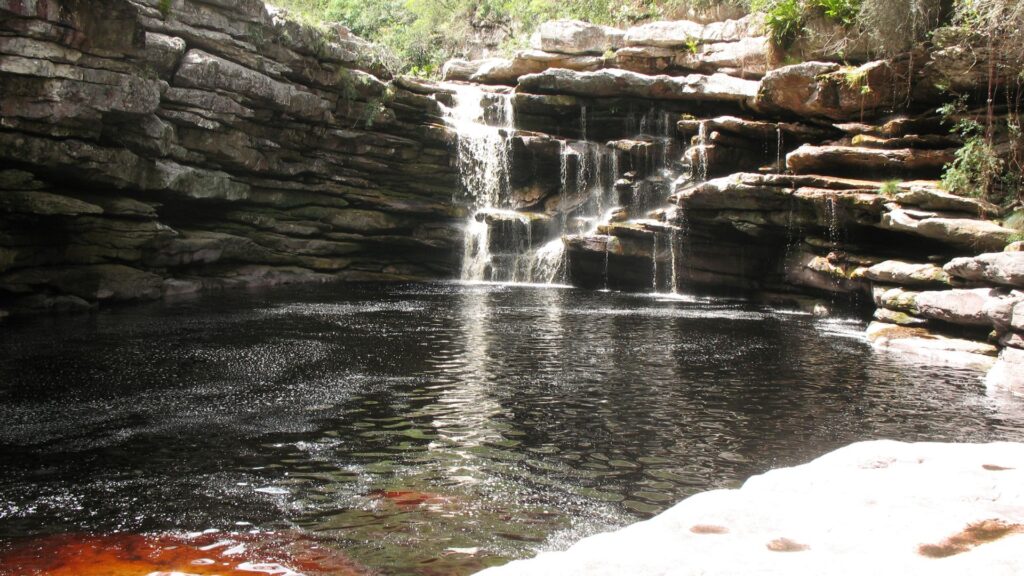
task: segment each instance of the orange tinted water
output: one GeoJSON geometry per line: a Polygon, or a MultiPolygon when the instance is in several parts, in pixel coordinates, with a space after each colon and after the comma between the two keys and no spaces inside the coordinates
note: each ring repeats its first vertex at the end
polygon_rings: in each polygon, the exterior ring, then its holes
{"type": "Polygon", "coordinates": [[[155,535],[121,534],[103,535],[69,534],[42,537],[22,542],[0,553],[0,576],[305,576],[356,576],[368,573],[337,552],[318,545],[307,537],[288,533],[257,533],[234,535],[219,533],[205,533],[197,535],[155,535]]]}
{"type": "Polygon", "coordinates": [[[368,494],[370,497],[380,499],[401,508],[416,507],[423,505],[428,506],[439,506],[453,503],[450,498],[434,493],[411,490],[376,490],[368,494]]]}

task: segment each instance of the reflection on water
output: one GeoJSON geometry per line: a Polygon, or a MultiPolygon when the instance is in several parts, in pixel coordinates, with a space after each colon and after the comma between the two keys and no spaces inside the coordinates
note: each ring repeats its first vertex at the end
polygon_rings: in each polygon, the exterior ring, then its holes
{"type": "Polygon", "coordinates": [[[650,516],[696,491],[736,485],[751,474],[807,460],[852,441],[879,438],[957,441],[1024,440],[1024,408],[1003,398],[986,396],[978,375],[877,354],[863,340],[860,321],[823,320],[732,300],[664,297],[492,285],[449,284],[351,288],[334,286],[222,295],[172,303],[121,309],[85,317],[46,319],[4,325],[0,339],[0,554],[70,534],[158,535],[207,530],[257,530],[297,534],[371,569],[390,574],[464,574],[650,516]]]}

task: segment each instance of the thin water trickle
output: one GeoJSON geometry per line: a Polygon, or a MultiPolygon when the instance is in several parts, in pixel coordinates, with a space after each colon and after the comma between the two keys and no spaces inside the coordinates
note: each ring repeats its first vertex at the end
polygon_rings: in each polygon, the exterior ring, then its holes
{"type": "Polygon", "coordinates": [[[837,211],[837,205],[834,197],[828,197],[826,200],[826,214],[828,222],[828,231],[831,248],[834,250],[838,247],[840,240],[840,229],[837,211]]]}
{"type": "Polygon", "coordinates": [[[679,294],[679,289],[677,263],[677,247],[679,239],[678,236],[678,229],[672,226],[670,233],[670,246],[671,268],[671,290],[672,294],[679,294]]]}
{"type": "Polygon", "coordinates": [[[653,245],[652,250],[652,266],[653,270],[652,277],[652,290],[655,294],[659,292],[658,275],[658,249],[659,251],[658,234],[656,231],[652,231],[652,241],[653,245]]]}
{"type": "Polygon", "coordinates": [[[604,244],[604,264],[603,270],[604,284],[604,290],[606,291],[610,290],[609,273],[610,247],[613,236],[606,236],[604,244]]]}
{"type": "Polygon", "coordinates": [[[776,169],[780,174],[785,172],[785,165],[783,159],[783,134],[781,126],[782,125],[776,124],[777,140],[777,146],[776,169]]]}
{"type": "Polygon", "coordinates": [[[706,181],[708,176],[708,161],[707,154],[708,138],[707,129],[708,123],[705,119],[699,123],[698,134],[698,142],[697,146],[698,158],[697,174],[696,172],[697,181],[702,182],[706,181]]]}
{"type": "Polygon", "coordinates": [[[581,107],[580,125],[581,127],[581,138],[584,142],[588,140],[588,114],[587,105],[583,104],[581,107]]]}

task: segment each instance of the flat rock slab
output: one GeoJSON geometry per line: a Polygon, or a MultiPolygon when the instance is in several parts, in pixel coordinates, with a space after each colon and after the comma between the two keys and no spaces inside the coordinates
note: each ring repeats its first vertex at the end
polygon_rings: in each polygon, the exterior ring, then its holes
{"type": "Polygon", "coordinates": [[[545,552],[536,557],[479,573],[488,576],[535,575],[698,575],[773,574],[792,576],[803,574],[967,574],[1008,575],[1024,573],[1024,443],[998,443],[979,445],[875,441],[854,444],[826,455],[806,465],[776,470],[749,479],[740,490],[716,490],[693,496],[655,518],[617,531],[584,539],[565,552],[545,552]]]}
{"type": "Polygon", "coordinates": [[[757,92],[758,81],[745,80],[722,74],[703,75],[695,74],[677,77],[664,75],[650,76],[622,70],[609,69],[592,72],[579,72],[562,69],[551,69],[541,73],[522,76],[517,87],[517,92],[535,94],[565,94],[590,97],[629,97],[656,100],[752,103],[757,92]]]}

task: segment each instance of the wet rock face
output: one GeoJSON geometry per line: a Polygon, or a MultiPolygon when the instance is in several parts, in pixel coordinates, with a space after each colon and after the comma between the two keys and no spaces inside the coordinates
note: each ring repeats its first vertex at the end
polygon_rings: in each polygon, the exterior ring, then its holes
{"type": "Polygon", "coordinates": [[[450,157],[451,134],[442,128],[437,101],[404,85],[390,84],[370,45],[342,29],[324,32],[300,25],[255,0],[173,2],[170,13],[161,13],[155,0],[93,3],[74,0],[0,3],[0,230],[0,308],[31,309],[83,308],[105,301],[141,300],[212,287],[339,279],[429,278],[450,275],[455,266],[457,211],[450,201],[458,179],[450,157]]]}

